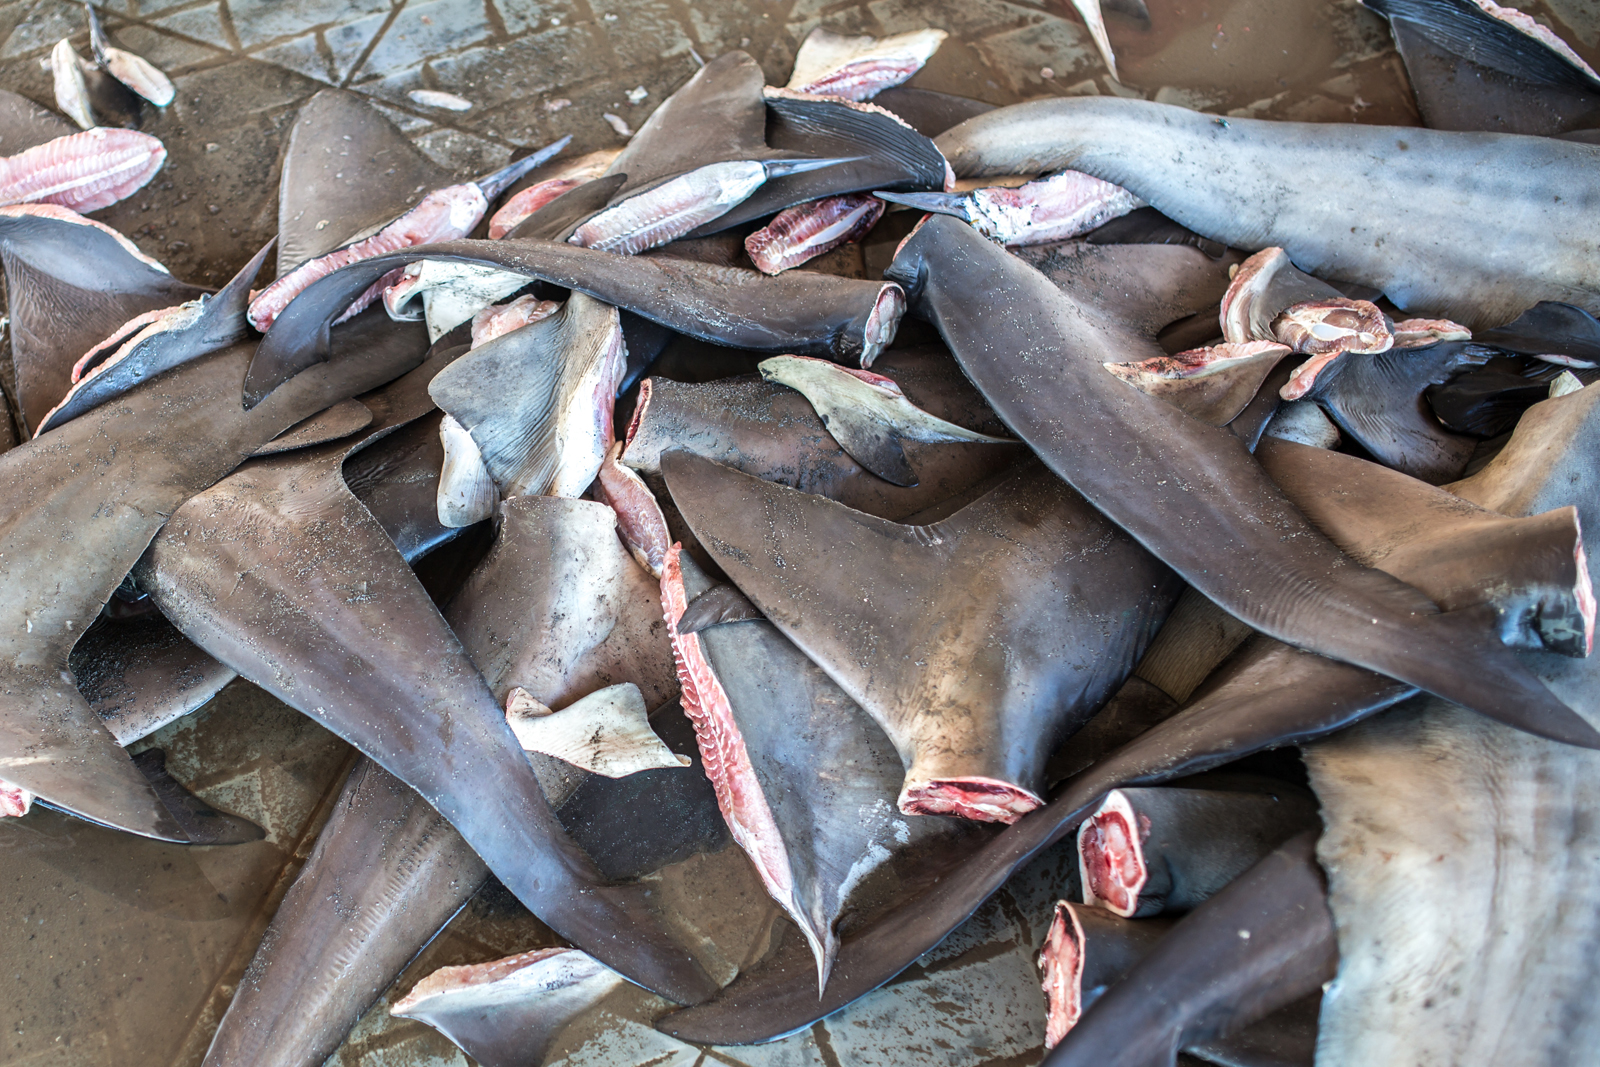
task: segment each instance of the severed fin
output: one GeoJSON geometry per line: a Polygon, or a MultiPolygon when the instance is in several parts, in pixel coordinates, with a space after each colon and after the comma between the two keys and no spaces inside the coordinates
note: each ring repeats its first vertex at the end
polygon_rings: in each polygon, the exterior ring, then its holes
{"type": "Polygon", "coordinates": [[[1600,323],[1586,311],[1566,303],[1542,301],[1508,324],[1491,329],[1478,331],[1475,338],[1482,343],[1513,352],[1544,358],[1559,356],[1570,366],[1587,367],[1600,365],[1600,323]]]}
{"type": "Polygon", "coordinates": [[[1230,343],[1148,359],[1135,363],[1105,363],[1106,370],[1147,394],[1160,397],[1194,417],[1217,426],[1227,425],[1255,398],[1267,377],[1291,349],[1274,341],[1253,341],[1241,343],[1230,343]]]}
{"type": "Polygon", "coordinates": [[[578,185],[560,195],[530,214],[504,235],[505,240],[535,239],[553,241],[565,241],[581,223],[607,206],[627,180],[627,174],[610,174],[578,185]]]}
{"type": "Polygon", "coordinates": [[[901,525],[864,515],[835,502],[757,479],[688,452],[664,453],[660,466],[679,511],[716,562],[769,619],[877,721],[895,745],[907,769],[898,804],[905,814],[946,814],[1010,824],[1038,806],[1047,755],[1119,687],[1177,596],[1177,584],[1164,568],[1067,487],[1030,462],[1017,466],[988,491],[947,518],[926,526],[901,525]],[[1086,567],[1080,557],[1092,544],[1096,563],[1086,567]],[[1070,609],[1055,589],[1073,588],[1070,609]],[[924,694],[908,703],[904,692],[924,694]]]}
{"type": "Polygon", "coordinates": [[[280,278],[304,262],[326,255],[357,238],[376,231],[425,197],[430,191],[452,184],[453,174],[430,160],[360,94],[332,88],[321,90],[299,109],[284,151],[279,203],[279,249],[277,274],[280,278]]]}
{"type": "Polygon", "coordinates": [[[333,405],[327,409],[302,421],[255,450],[253,455],[262,456],[295,450],[347,437],[371,425],[373,418],[373,412],[358,400],[350,398],[333,405]]]}
{"type": "Polygon", "coordinates": [[[69,667],[84,698],[120,744],[127,746],[204,705],[237,675],[193,644],[156,610],[141,617],[119,620],[103,617],[91,625],[70,653],[69,667]]]}
{"type": "Polygon", "coordinates": [[[460,528],[492,518],[500,494],[483,461],[482,454],[469,432],[447,413],[440,423],[439,434],[443,449],[443,457],[436,495],[436,508],[438,521],[447,528],[460,528]]]}
{"type": "Polygon", "coordinates": [[[245,317],[251,286],[273,244],[270,240],[222,290],[212,296],[202,296],[144,327],[80,378],[58,405],[44,415],[34,433],[39,434],[55,428],[169,370],[227,346],[249,335],[250,331],[245,317]]]}
{"type": "Polygon", "coordinates": [[[672,541],[664,515],[653,493],[638,474],[620,463],[623,443],[619,440],[613,444],[600,468],[593,488],[596,499],[610,506],[616,514],[618,533],[630,554],[651,576],[659,580],[672,541]]]}
{"type": "Polygon", "coordinates": [[[438,374],[428,388],[436,404],[470,434],[481,452],[482,462],[504,497],[528,493],[576,497],[592,483],[612,442],[612,409],[626,359],[617,308],[575,291],[560,311],[478,347],[438,374]]]}
{"type": "Polygon", "coordinates": [[[1046,1003],[1046,1048],[1054,1048],[1072,1028],[1087,1008],[1170,931],[1174,919],[1156,918],[1137,922],[1125,919],[1106,910],[1063,900],[1058,902],[1038,960],[1046,1003]]]}
{"type": "Polygon", "coordinates": [[[247,819],[217,811],[178,782],[166,771],[166,757],[163,749],[151,748],[134,755],[131,761],[146,777],[168,811],[193,843],[199,845],[221,845],[245,843],[265,838],[265,830],[247,819]]]}
{"type": "Polygon", "coordinates": [[[1360,444],[1380,462],[1434,485],[1460,478],[1477,445],[1476,439],[1445,430],[1423,396],[1428,387],[1445,383],[1465,368],[1485,365],[1494,350],[1469,342],[1444,342],[1430,346],[1369,355],[1345,354],[1323,366],[1301,395],[1318,403],[1342,431],[1360,444]]]}
{"type": "Polygon", "coordinates": [[[765,616],[731,583],[719,583],[692,598],[676,623],[678,634],[685,635],[695,633],[716,626],[745,621],[765,620],[765,616]]]}
{"type": "Polygon", "coordinates": [[[1238,1031],[1317,991],[1338,970],[1338,950],[1325,879],[1315,859],[1316,834],[1308,831],[1284,843],[1179,922],[1092,1005],[1063,1036],[1046,1062],[1054,1064],[1117,1063],[1137,1067],[1172,1065],[1179,1049],[1238,1031]]]}
{"type": "Polygon", "coordinates": [[[585,770],[611,778],[620,778],[650,769],[689,766],[690,760],[671,751],[651,729],[643,697],[636,684],[628,681],[590,693],[555,713],[519,687],[513,687],[507,699],[507,721],[524,750],[552,756],[585,770]]]}
{"type": "Polygon", "coordinates": [[[626,984],[622,977],[582,951],[565,947],[536,950],[486,963],[447,967],[433,972],[391,1008],[391,1015],[418,1020],[436,1029],[483,1067],[522,1067],[541,1063],[567,1025],[626,984]]]}
{"type": "Polygon", "coordinates": [[[49,58],[56,106],[82,129],[87,130],[97,125],[83,68],[87,65],[73,47],[69,39],[63,38],[54,47],[49,58]]]}
{"type": "Polygon", "coordinates": [[[66,209],[50,205],[22,205],[0,209],[0,261],[4,266],[18,402],[24,424],[31,428],[70,390],[73,365],[92,348],[136,316],[198,299],[208,291],[182,283],[116,231],[66,209]]]}
{"type": "Polygon", "coordinates": [[[787,88],[795,92],[836,97],[853,101],[869,100],[883,90],[902,84],[922,68],[949,35],[942,29],[923,29],[881,38],[839,35],[819,26],[809,33],[798,50],[787,88]]]}
{"type": "Polygon", "coordinates": [[[1224,339],[1231,343],[1283,339],[1277,336],[1274,324],[1280,314],[1299,304],[1342,299],[1344,295],[1330,285],[1295,268],[1283,249],[1274,247],[1258,252],[1236,268],[1221,303],[1221,328],[1224,339]]]}
{"type": "Polygon", "coordinates": [[[606,174],[626,176],[616,195],[617,200],[651,187],[669,178],[712,163],[761,158],[766,152],[767,115],[762,91],[766,79],[759,65],[744,51],[729,51],[707,64],[659,106],[636,132],[606,174]]]}
{"type": "MultiPolygon", "coordinates": [[[[1113,79],[1120,81],[1116,65],[1115,56],[1106,31],[1102,10],[1102,0],[1072,0],[1073,6],[1084,20],[1092,38],[1106,64],[1113,79]]],[[[1148,20],[1148,11],[1144,15],[1148,20]]]]}
{"type": "Polygon", "coordinates": [[[899,441],[904,440],[932,443],[968,442],[998,444],[1013,444],[1010,439],[973,432],[913,406],[893,379],[872,372],[847,369],[829,361],[809,357],[781,356],[764,360],[758,367],[764,379],[791,387],[805,396],[839,446],[865,467],[896,486],[915,486],[918,481],[899,441]]]}
{"type": "Polygon", "coordinates": [[[382,298],[389,316],[397,321],[426,320],[430,342],[436,342],[456,327],[473,319],[479,313],[528,285],[529,280],[525,275],[481,265],[429,259],[407,265],[400,279],[387,287],[382,298]],[[420,314],[413,307],[414,302],[422,304],[420,314]]]}
{"type": "Polygon", "coordinates": [[[98,65],[134,93],[158,107],[166,107],[175,99],[175,86],[165,74],[142,57],[113,46],[106,37],[93,4],[86,2],[85,6],[90,32],[91,49],[98,65]]]}

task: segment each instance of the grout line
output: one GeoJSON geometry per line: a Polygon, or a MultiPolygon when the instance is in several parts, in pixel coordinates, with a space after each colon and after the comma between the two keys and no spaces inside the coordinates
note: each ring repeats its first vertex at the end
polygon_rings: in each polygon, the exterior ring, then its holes
{"type": "Polygon", "coordinates": [[[409,0],[398,0],[390,10],[382,25],[365,46],[352,65],[350,71],[337,85],[341,88],[348,88],[351,82],[370,57],[372,53],[405,8],[409,0]]]}

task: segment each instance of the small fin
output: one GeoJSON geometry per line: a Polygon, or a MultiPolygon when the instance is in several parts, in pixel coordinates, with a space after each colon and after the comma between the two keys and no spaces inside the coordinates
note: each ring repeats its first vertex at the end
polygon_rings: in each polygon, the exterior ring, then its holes
{"type": "Polygon", "coordinates": [[[545,948],[485,963],[448,967],[433,972],[390,1009],[392,1015],[413,1019],[431,1026],[485,1067],[508,1067],[540,1063],[566,1026],[624,984],[623,978],[583,952],[566,948],[545,948]]]}
{"type": "Polygon", "coordinates": [[[223,845],[244,843],[263,839],[266,835],[264,829],[249,820],[216,810],[173,778],[166,769],[166,757],[163,749],[151,748],[132,756],[132,762],[146,778],[170,814],[187,835],[191,843],[199,845],[223,845]]]}
{"type": "Polygon", "coordinates": [[[744,621],[764,620],[765,616],[731,583],[720,583],[691,599],[678,621],[677,628],[680,635],[695,633],[716,626],[744,621]]]}
{"type": "Polygon", "coordinates": [[[484,195],[486,200],[491,204],[509,187],[528,173],[552,159],[570,144],[573,136],[567,135],[521,159],[508,164],[474,181],[484,195]]]}
{"type": "MultiPolygon", "coordinates": [[[[637,684],[625,682],[586,695],[565,708],[552,714],[543,705],[521,712],[508,700],[507,721],[524,750],[549,755],[591,772],[618,779],[648,769],[686,767],[693,761],[671,751],[651,729],[645,704],[637,684]]],[[[526,693],[519,688],[513,688],[513,695],[526,693]]]]}
{"type": "Polygon", "coordinates": [[[462,528],[492,517],[499,498],[498,490],[483,462],[481,452],[469,433],[452,417],[445,415],[441,421],[440,434],[444,455],[436,496],[437,519],[446,528],[462,528]]]}
{"type": "Polygon", "coordinates": [[[865,371],[853,371],[826,360],[809,357],[777,356],[758,364],[763,379],[790,387],[805,396],[838,444],[864,467],[890,483],[910,488],[918,482],[900,443],[901,439],[929,443],[977,442],[1002,444],[1013,442],[966,429],[934,416],[910,403],[893,379],[865,371]]]}
{"type": "Polygon", "coordinates": [[[943,192],[901,193],[874,191],[874,196],[885,201],[927,212],[951,215],[967,222],[972,222],[971,200],[969,195],[943,192]]]}

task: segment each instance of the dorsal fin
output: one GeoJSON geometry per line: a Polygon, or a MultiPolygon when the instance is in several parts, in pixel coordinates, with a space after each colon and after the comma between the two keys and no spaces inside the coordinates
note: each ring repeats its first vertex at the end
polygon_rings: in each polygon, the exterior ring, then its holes
{"type": "Polygon", "coordinates": [[[1178,593],[1170,574],[1064,484],[1033,463],[1022,465],[990,491],[949,518],[926,527],[895,524],[736,471],[686,452],[668,452],[660,463],[674,502],[716,562],[752,601],[885,729],[909,768],[899,804],[906,813],[963,814],[988,821],[1010,821],[1038,804],[1046,755],[1119,686],[1178,593]]]}
{"type": "Polygon", "coordinates": [[[452,173],[432,162],[359,94],[337,89],[323,89],[302,107],[290,132],[284,155],[280,188],[278,277],[307,260],[326,254],[379,227],[417,203],[427,192],[454,182],[452,173]]]}
{"type": "Polygon", "coordinates": [[[68,392],[73,364],[89,350],[139,314],[192,301],[208,291],[175,280],[160,264],[144,256],[117,232],[67,210],[48,205],[21,205],[0,209],[0,262],[4,265],[18,396],[24,423],[31,429],[68,392]]]}

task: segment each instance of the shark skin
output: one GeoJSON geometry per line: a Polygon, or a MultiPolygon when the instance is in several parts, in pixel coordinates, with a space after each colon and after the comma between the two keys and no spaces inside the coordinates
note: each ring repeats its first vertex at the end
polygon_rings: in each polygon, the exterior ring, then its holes
{"type": "Polygon", "coordinates": [[[1278,245],[1307,274],[1373,286],[1409,314],[1448,318],[1474,329],[1503,325],[1540,300],[1562,301],[1600,312],[1598,194],[1583,183],[1600,157],[1598,146],[1521,135],[1225,118],[1148,101],[1105,98],[1065,98],[1018,104],[976,117],[936,138],[957,175],[1032,174],[1068,166],[1122,186],[1180,224],[1224,244],[1251,251],[1278,245]]]}
{"type": "Polygon", "coordinates": [[[185,500],[220,480],[254,450],[286,428],[339,400],[374,387],[417,364],[423,352],[418,334],[370,318],[346,338],[360,347],[364,358],[320,366],[291,380],[280,400],[246,412],[239,403],[240,382],[256,347],[247,342],[195,359],[146,382],[118,399],[0,456],[0,487],[15,507],[0,523],[0,616],[7,619],[0,661],[0,775],[57,806],[98,822],[165,840],[183,840],[120,747],[74,686],[67,666],[70,650],[172,513],[185,500]]]}

